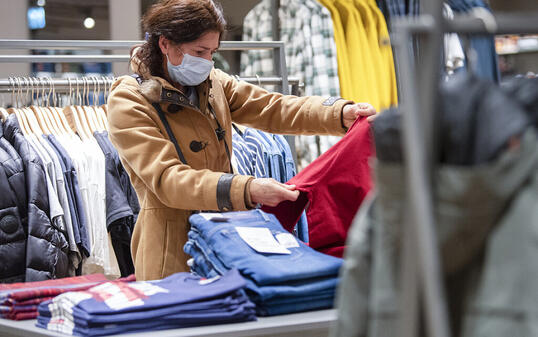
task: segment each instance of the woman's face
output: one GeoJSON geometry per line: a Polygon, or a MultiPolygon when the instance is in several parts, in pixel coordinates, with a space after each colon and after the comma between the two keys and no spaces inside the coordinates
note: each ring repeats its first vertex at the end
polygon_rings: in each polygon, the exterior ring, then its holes
{"type": "MultiPolygon", "coordinates": [[[[188,43],[176,44],[162,36],[159,38],[159,45],[163,54],[168,56],[168,59],[172,65],[178,65],[182,62],[184,54],[188,54],[192,56],[203,58],[210,61],[212,60],[212,55],[218,50],[220,37],[220,33],[215,31],[210,31],[205,33],[196,40],[188,43]]],[[[164,65],[166,68],[166,60],[164,60],[164,65]]]]}

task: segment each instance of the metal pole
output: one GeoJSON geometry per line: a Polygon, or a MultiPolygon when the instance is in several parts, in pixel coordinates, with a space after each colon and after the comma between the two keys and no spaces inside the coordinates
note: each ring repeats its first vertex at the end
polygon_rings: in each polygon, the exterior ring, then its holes
{"type": "MultiPolygon", "coordinates": [[[[129,49],[135,45],[146,42],[142,40],[129,40],[125,41],[113,40],[27,40],[5,39],[0,39],[0,49],[36,49],[34,50],[47,49],[74,50],[83,49],[115,50],[118,49],[129,49]]],[[[218,50],[233,50],[274,49],[279,48],[283,42],[277,40],[271,41],[222,41],[218,50]]]]}
{"type": "MultiPolygon", "coordinates": [[[[414,303],[405,292],[416,293],[415,287],[420,286],[428,336],[450,337],[450,330],[439,261],[439,255],[434,223],[432,182],[433,162],[435,155],[434,138],[436,126],[435,109],[440,72],[440,54],[441,28],[433,15],[426,15],[422,17],[425,25],[430,25],[430,32],[420,36],[422,55],[419,67],[414,68],[409,46],[411,35],[404,25],[395,25],[395,30],[398,34],[398,54],[402,87],[402,105],[403,139],[406,175],[410,205],[410,210],[405,222],[404,231],[411,231],[411,237],[404,240],[404,245],[411,245],[416,254],[408,254],[409,247],[403,247],[406,259],[416,258],[418,263],[419,284],[412,284],[415,278],[403,271],[401,290],[404,294],[401,301],[408,300],[413,307],[414,303]],[[418,85],[419,91],[414,91],[418,85]]],[[[402,310],[399,332],[406,337],[416,336],[416,326],[420,310],[402,310]]],[[[440,4],[429,4],[425,11],[432,13],[438,10],[442,16],[440,4]]],[[[413,261],[404,261],[403,266],[413,266],[413,261]]],[[[405,308],[406,303],[400,303],[400,308],[405,308]]]]}
{"type": "MultiPolygon", "coordinates": [[[[38,83],[44,83],[48,85],[52,84],[56,91],[68,90],[71,87],[78,85],[83,85],[84,83],[82,78],[63,79],[54,78],[52,79],[40,78],[42,81],[38,83]]],[[[274,85],[282,83],[282,79],[279,77],[262,77],[258,78],[254,77],[239,77],[240,80],[254,84],[274,85]]],[[[10,92],[14,84],[7,79],[0,79],[0,92],[10,92]]],[[[94,79],[90,79],[90,85],[96,84],[103,85],[116,79],[111,78],[107,79],[106,78],[98,77],[96,83],[94,79]]],[[[300,83],[298,78],[290,78],[289,82],[292,86],[292,90],[298,91],[300,83]]],[[[33,85],[25,84],[16,84],[15,87],[25,90],[28,88],[31,89],[33,85]]]]}

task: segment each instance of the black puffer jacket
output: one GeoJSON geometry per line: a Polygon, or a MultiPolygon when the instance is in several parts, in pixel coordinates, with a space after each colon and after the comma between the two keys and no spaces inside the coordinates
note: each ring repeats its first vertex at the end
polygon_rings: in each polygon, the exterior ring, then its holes
{"type": "Polygon", "coordinates": [[[28,222],[28,234],[25,265],[26,269],[26,281],[37,281],[68,276],[68,245],[65,235],[50,222],[49,205],[45,174],[41,161],[35,151],[21,133],[16,116],[11,114],[4,124],[4,134],[6,138],[19,154],[23,162],[26,182],[28,222]]]}
{"type": "Polygon", "coordinates": [[[27,232],[27,219],[24,215],[26,214],[26,197],[24,171],[21,158],[15,150],[3,136],[2,130],[0,127],[0,283],[24,282],[25,278],[25,267],[27,232]]]}

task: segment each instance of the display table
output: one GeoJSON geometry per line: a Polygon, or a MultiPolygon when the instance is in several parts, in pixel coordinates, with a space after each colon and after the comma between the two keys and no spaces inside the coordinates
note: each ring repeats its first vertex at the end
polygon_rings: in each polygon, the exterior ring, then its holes
{"type": "MultiPolygon", "coordinates": [[[[257,322],[251,322],[208,326],[195,328],[189,328],[136,333],[125,334],[119,335],[124,337],[129,336],[137,337],[150,335],[152,337],[201,336],[217,336],[221,337],[228,336],[268,336],[289,337],[293,336],[326,337],[328,334],[330,324],[336,320],[336,309],[328,310],[314,311],[302,313],[258,318],[257,322]]],[[[19,321],[15,321],[0,319],[0,336],[6,337],[25,336],[23,337],[40,336],[66,336],[66,335],[35,327],[36,320],[19,321]]]]}

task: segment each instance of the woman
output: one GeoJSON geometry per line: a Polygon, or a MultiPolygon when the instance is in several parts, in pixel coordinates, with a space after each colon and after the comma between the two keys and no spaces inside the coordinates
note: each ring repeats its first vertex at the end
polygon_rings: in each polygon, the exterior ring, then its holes
{"type": "Polygon", "coordinates": [[[212,56],[217,50],[226,25],[221,9],[211,0],[168,0],[154,4],[142,20],[148,41],[132,52],[131,68],[140,77],[122,76],[113,86],[108,102],[108,116],[111,140],[118,150],[141,203],[141,209],[132,238],[132,250],[137,280],[157,279],[188,269],[186,262],[189,257],[183,251],[189,229],[188,218],[193,210],[234,211],[251,209],[258,204],[276,205],[284,200],[296,200],[298,193],[294,187],[271,180],[230,174],[231,121],[270,132],[286,134],[326,134],[343,135],[359,115],[375,117],[375,110],[368,104],[354,104],[350,101],[310,97],[283,96],[237,80],[219,70],[213,69],[212,56]]]}

